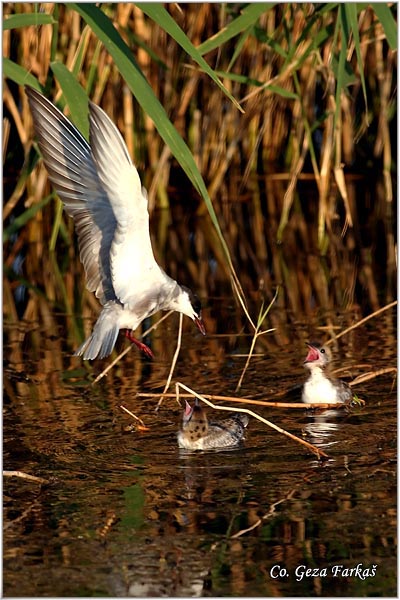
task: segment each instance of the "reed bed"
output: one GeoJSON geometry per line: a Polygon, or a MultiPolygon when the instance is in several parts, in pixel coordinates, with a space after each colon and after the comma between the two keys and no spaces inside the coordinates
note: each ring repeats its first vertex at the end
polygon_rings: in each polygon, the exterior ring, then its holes
{"type": "MultiPolygon", "coordinates": [[[[3,49],[5,82],[3,87],[4,239],[4,322],[11,324],[37,322],[48,329],[57,330],[55,312],[65,323],[70,347],[82,339],[98,309],[95,299],[86,292],[72,222],[64,214],[33,144],[32,121],[22,84],[38,85],[87,132],[87,124],[69,98],[78,84],[91,99],[102,106],[121,130],[149,194],[153,241],[158,260],[172,276],[196,289],[202,297],[233,297],[231,285],[234,280],[255,321],[262,302],[269,303],[279,287],[277,299],[261,327],[275,329],[274,342],[282,345],[289,339],[286,327],[299,318],[310,318],[317,308],[325,313],[325,325],[333,331],[336,311],[352,310],[359,318],[393,301],[396,296],[396,131],[396,65],[395,6],[350,8],[337,4],[326,10],[317,4],[250,5],[242,10],[238,4],[188,4],[176,5],[106,4],[87,12],[83,5],[4,3],[3,49]],[[125,76],[122,50],[114,55],[102,37],[109,22],[150,86],[148,91],[134,68],[125,76]],[[155,125],[156,100],[165,108],[165,120],[155,125]]],[[[239,313],[234,330],[253,333],[248,320],[239,313]]],[[[10,327],[9,340],[17,344],[23,334],[10,327]]],[[[260,347],[268,347],[268,335],[257,340],[260,347]]],[[[224,323],[224,306],[219,307],[219,323],[224,323]]]]}

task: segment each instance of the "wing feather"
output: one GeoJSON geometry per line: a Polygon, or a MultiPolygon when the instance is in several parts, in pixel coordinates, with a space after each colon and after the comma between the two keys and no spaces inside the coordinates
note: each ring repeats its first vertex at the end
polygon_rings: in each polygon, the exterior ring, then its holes
{"type": "Polygon", "coordinates": [[[161,271],[154,258],[150,237],[147,195],[141,186],[139,175],[131,160],[122,136],[114,124],[102,109],[90,102],[90,144],[93,158],[102,187],[106,191],[116,219],[117,225],[110,253],[111,272],[113,285],[117,298],[124,304],[133,309],[138,298],[157,281],[161,271]]]}
{"type": "Polygon", "coordinates": [[[115,294],[112,284],[110,258],[110,250],[117,224],[113,209],[106,191],[102,186],[87,142],[74,125],[46,98],[34,89],[27,86],[26,90],[33,118],[34,128],[49,178],[64,204],[67,214],[74,219],[80,250],[80,257],[84,267],[89,291],[94,292],[102,304],[109,300],[115,299],[115,294]]]}

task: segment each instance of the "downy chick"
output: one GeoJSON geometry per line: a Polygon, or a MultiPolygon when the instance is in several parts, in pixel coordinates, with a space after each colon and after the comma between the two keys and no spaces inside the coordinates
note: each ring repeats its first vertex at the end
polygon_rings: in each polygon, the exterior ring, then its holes
{"type": "Polygon", "coordinates": [[[234,413],[227,418],[217,422],[209,422],[205,410],[201,407],[196,399],[195,403],[193,407],[185,400],[186,405],[183,416],[182,427],[178,433],[178,445],[182,448],[194,450],[201,450],[232,447],[237,446],[244,437],[245,429],[248,425],[249,419],[247,415],[243,413],[234,413]]]}
{"type": "Polygon", "coordinates": [[[303,387],[302,396],[303,403],[348,403],[352,401],[353,395],[351,388],[342,380],[334,378],[328,374],[327,367],[331,359],[331,353],[329,348],[316,343],[307,343],[309,350],[307,356],[304,362],[304,367],[308,369],[310,373],[308,378],[303,387]]]}

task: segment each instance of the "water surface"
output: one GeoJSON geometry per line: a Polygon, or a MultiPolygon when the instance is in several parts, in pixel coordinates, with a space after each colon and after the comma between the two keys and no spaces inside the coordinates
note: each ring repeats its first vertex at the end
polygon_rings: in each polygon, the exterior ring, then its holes
{"type": "MultiPolygon", "coordinates": [[[[119,597],[170,596],[396,596],[396,391],[392,374],[382,375],[354,389],[367,402],[363,409],[315,414],[305,410],[254,408],[262,416],[323,449],[330,457],[323,462],[305,448],[252,418],[243,447],[229,451],[196,453],[179,450],[175,438],[182,412],[175,399],[165,399],[160,411],[154,411],[158,398],[138,398],[137,392],[162,390],[175,346],[173,325],[159,330],[151,341],[157,357],[150,363],[133,349],[120,365],[93,387],[90,382],[109,362],[101,360],[89,367],[66,351],[61,355],[55,351],[63,336],[34,330],[17,349],[5,327],[4,467],[45,478],[49,483],[42,485],[14,477],[4,479],[4,595],[9,596],[115,596],[119,597]],[[119,409],[121,403],[143,420],[148,430],[125,432],[132,420],[119,409]],[[30,335],[40,335],[41,346],[30,345],[30,335]]],[[[174,377],[201,393],[232,395],[245,362],[244,354],[249,338],[200,337],[189,324],[184,333],[181,354],[174,377]]],[[[306,350],[300,336],[280,346],[272,338],[251,362],[240,395],[264,400],[304,379],[302,364],[306,350]]],[[[365,326],[341,341],[334,353],[350,377],[371,370],[396,365],[396,348],[386,330],[365,326]]],[[[296,330],[307,332],[308,325],[299,323],[296,330]]],[[[286,398],[299,400],[296,390],[286,398]]]]}

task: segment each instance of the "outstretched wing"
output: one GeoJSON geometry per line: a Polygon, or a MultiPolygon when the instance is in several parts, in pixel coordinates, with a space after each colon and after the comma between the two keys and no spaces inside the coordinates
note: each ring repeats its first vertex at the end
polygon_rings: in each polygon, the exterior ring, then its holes
{"type": "Polygon", "coordinates": [[[117,222],[115,233],[110,255],[112,281],[117,298],[125,305],[133,309],[142,295],[152,288],[160,274],[160,269],[155,261],[150,239],[148,205],[146,193],[142,188],[138,173],[131,160],[123,139],[117,128],[102,109],[90,102],[90,141],[91,151],[102,187],[106,191],[117,222]]]}
{"type": "Polygon", "coordinates": [[[94,292],[102,304],[116,298],[112,283],[110,263],[110,250],[117,224],[107,192],[101,184],[91,153],[89,145],[73,124],[47,99],[34,89],[27,86],[26,90],[33,118],[34,128],[49,178],[64,204],[67,214],[74,219],[79,245],[81,261],[84,267],[89,291],[94,292]]]}

